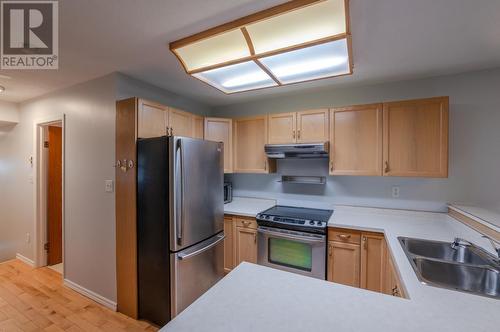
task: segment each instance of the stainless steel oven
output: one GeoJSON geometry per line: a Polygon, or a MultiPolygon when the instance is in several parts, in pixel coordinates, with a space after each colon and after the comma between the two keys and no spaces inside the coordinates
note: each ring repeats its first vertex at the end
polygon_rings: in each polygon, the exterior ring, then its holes
{"type": "Polygon", "coordinates": [[[326,276],[326,235],[271,227],[258,226],[258,264],[300,274],[324,280],[326,276]]]}

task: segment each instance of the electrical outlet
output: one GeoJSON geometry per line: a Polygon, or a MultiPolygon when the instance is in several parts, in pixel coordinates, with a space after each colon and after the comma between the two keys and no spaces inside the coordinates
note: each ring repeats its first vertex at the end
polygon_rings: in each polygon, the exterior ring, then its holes
{"type": "Polygon", "coordinates": [[[29,244],[31,240],[30,235],[30,233],[26,233],[26,243],[29,244]]]}
{"type": "Polygon", "coordinates": [[[113,180],[105,180],[105,192],[112,193],[114,191],[113,180]]]}
{"type": "Polygon", "coordinates": [[[400,194],[400,187],[398,186],[393,186],[392,189],[392,197],[395,198],[399,198],[400,194]]]}

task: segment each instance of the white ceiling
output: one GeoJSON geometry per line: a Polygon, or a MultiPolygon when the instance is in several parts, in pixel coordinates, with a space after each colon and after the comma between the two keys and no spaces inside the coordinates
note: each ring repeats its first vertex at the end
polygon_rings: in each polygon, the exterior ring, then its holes
{"type": "Polygon", "coordinates": [[[500,0],[350,0],[351,26],[353,41],[354,72],[352,76],[335,78],[264,90],[226,95],[185,74],[177,60],[167,48],[169,42],[283,2],[279,0],[98,0],[59,0],[60,18],[60,70],[30,71],[0,71],[0,75],[9,75],[11,79],[0,78],[0,84],[8,89],[0,95],[1,100],[19,102],[71,85],[113,72],[118,71],[174,92],[214,106],[248,101],[272,95],[284,95],[300,90],[329,86],[352,85],[431,76],[489,68],[500,67],[500,0]]]}

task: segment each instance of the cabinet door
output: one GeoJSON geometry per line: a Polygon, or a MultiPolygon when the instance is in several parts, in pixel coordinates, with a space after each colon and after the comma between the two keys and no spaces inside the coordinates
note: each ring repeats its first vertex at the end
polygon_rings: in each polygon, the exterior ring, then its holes
{"type": "Polygon", "coordinates": [[[268,140],[269,144],[277,144],[296,143],[296,113],[290,113],[270,114],[268,117],[269,121],[269,127],[268,140]]]}
{"type": "Polygon", "coordinates": [[[167,135],[166,128],[168,125],[168,108],[159,104],[143,100],[139,100],[138,115],[138,138],[144,138],[159,137],[167,135]]]}
{"type": "Polygon", "coordinates": [[[324,142],[329,140],[329,109],[320,109],[316,110],[302,111],[297,113],[297,142],[302,143],[307,143],[324,142]]]}
{"type": "Polygon", "coordinates": [[[368,233],[361,233],[361,268],[360,287],[366,289],[378,292],[383,292],[385,288],[385,269],[386,257],[385,240],[383,235],[368,233]]]}
{"type": "Polygon", "coordinates": [[[387,252],[386,271],[385,281],[385,286],[384,293],[388,295],[399,297],[405,297],[405,294],[399,279],[398,274],[395,268],[393,260],[389,252],[387,252]]]}
{"type": "Polygon", "coordinates": [[[225,237],[224,242],[224,269],[226,273],[230,272],[234,267],[234,250],[233,246],[234,242],[233,238],[234,228],[233,218],[229,216],[224,216],[224,233],[225,237]]]}
{"type": "Polygon", "coordinates": [[[191,137],[193,131],[192,127],[193,123],[192,118],[192,114],[173,108],[169,108],[169,127],[172,129],[170,134],[176,136],[191,137]]]}
{"type": "Polygon", "coordinates": [[[240,263],[244,261],[252,263],[257,263],[257,230],[251,228],[235,227],[235,266],[239,265],[240,263]]]}
{"type": "Polygon", "coordinates": [[[232,119],[216,118],[205,118],[205,124],[204,135],[205,139],[218,142],[222,142],[224,145],[224,173],[232,173],[233,169],[232,150],[232,119]]]}
{"type": "Polygon", "coordinates": [[[267,157],[264,151],[264,146],[267,141],[267,133],[268,121],[267,116],[260,116],[256,117],[234,120],[234,132],[233,136],[234,146],[234,173],[269,173],[269,166],[267,157]]]}
{"type": "Polygon", "coordinates": [[[327,280],[355,287],[360,287],[360,244],[345,243],[332,241],[329,241],[328,245],[327,280]]]}
{"type": "Polygon", "coordinates": [[[200,139],[204,139],[204,119],[202,116],[194,115],[193,114],[192,122],[193,122],[192,126],[193,130],[193,132],[191,136],[194,138],[200,139]]]}
{"type": "Polygon", "coordinates": [[[330,175],[349,175],[382,176],[382,139],[383,135],[382,126],[382,104],[373,104],[369,105],[354,106],[332,109],[330,116],[330,175]]]}
{"type": "Polygon", "coordinates": [[[384,175],[389,176],[432,177],[448,177],[448,97],[426,99],[409,101],[384,103],[384,175]]]}

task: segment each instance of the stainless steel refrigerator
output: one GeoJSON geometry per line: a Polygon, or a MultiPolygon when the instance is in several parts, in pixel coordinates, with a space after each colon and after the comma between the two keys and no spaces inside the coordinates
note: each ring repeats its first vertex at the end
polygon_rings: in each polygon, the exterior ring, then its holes
{"type": "Polygon", "coordinates": [[[139,308],[139,318],[148,320],[161,326],[168,322],[223,277],[223,144],[219,143],[182,137],[161,137],[138,140],[138,180],[137,205],[139,308]]]}

